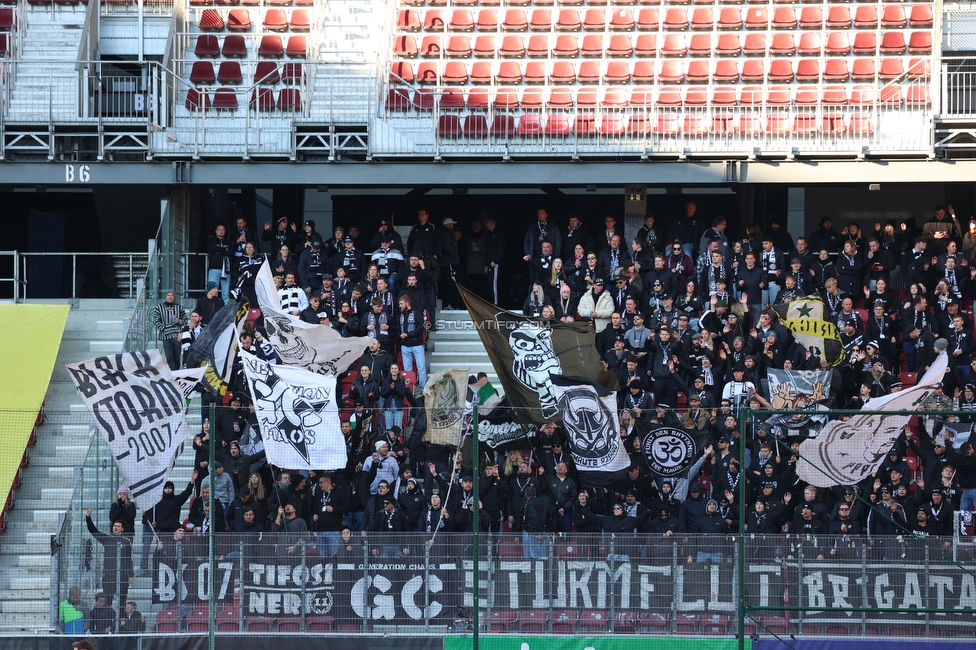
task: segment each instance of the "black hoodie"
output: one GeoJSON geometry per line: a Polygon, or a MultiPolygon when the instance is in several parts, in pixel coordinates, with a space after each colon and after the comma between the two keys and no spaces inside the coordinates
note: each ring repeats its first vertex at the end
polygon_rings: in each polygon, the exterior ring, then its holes
{"type": "Polygon", "coordinates": [[[173,481],[167,481],[164,485],[164,491],[163,496],[157,504],[145,512],[142,519],[143,524],[149,525],[153,522],[157,523],[155,529],[157,533],[176,531],[181,525],[180,515],[182,507],[189,498],[192,493],[194,486],[192,480],[183,492],[178,495],[175,494],[175,487],[173,481]],[[174,488],[174,493],[166,494],[166,487],[174,488]]]}

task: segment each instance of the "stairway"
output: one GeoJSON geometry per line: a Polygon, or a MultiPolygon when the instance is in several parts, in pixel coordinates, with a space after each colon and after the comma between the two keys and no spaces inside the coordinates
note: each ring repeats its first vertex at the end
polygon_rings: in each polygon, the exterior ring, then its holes
{"type": "Polygon", "coordinates": [[[79,87],[76,63],[88,5],[46,5],[27,4],[26,25],[21,27],[23,35],[20,61],[13,73],[14,81],[10,96],[8,122],[48,122],[49,117],[68,120],[77,119],[82,113],[83,107],[79,106],[79,87]]]}
{"type": "Polygon", "coordinates": [[[482,371],[487,373],[490,383],[503,395],[504,391],[469,313],[465,310],[443,310],[437,312],[439,328],[428,337],[428,366],[430,374],[441,372],[454,368],[467,368],[469,374],[475,375],[482,371]]]}
{"type": "MultiPolygon", "coordinates": [[[[51,535],[57,532],[59,519],[69,506],[74,495],[75,478],[86,458],[91,440],[91,419],[63,364],[86,360],[99,354],[120,352],[123,344],[124,326],[132,312],[122,300],[81,299],[77,308],[70,311],[45,403],[46,423],[38,428],[37,444],[31,449],[30,465],[24,469],[22,486],[16,492],[16,507],[7,514],[8,530],[0,540],[0,630],[47,630],[50,623],[50,591],[52,576],[51,535]]],[[[96,504],[96,495],[86,494],[86,500],[96,504]]]]}

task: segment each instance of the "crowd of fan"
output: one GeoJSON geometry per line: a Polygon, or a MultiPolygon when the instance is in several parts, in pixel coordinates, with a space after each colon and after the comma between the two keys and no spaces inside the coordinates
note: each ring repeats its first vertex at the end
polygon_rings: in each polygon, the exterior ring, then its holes
{"type": "MultiPolygon", "coordinates": [[[[402,371],[425,378],[424,332],[435,320],[435,298],[445,306],[461,306],[455,279],[497,304],[499,267],[510,262],[493,218],[475,219],[464,231],[449,217],[437,228],[422,209],[405,244],[385,220],[370,242],[354,228],[339,228],[325,241],[312,223],[265,225],[261,238],[272,242],[283,308],[309,322],[327,324],[346,335],[370,336],[374,343],[356,366],[342,423],[350,463],[334,472],[273,471],[254,447],[256,421],[242,385],[195,438],[195,479],[179,493],[168,483],[161,503],[143,515],[143,570],[155,539],[215,530],[257,536],[270,529],[308,537],[320,555],[331,557],[346,550],[360,532],[521,531],[526,557],[543,557],[549,532],[729,533],[745,527],[749,532],[887,536],[910,530],[918,536],[951,534],[955,511],[976,508],[976,457],[969,442],[954,449],[945,423],[956,416],[931,415],[908,429],[871,477],[852,488],[817,489],[803,484],[795,474],[800,434],[753,420],[743,441],[738,416],[745,405],[758,410],[779,406],[762,381],[769,368],[830,371],[832,378],[822,404],[851,410],[900,388],[899,374],[924,372],[944,349],[951,359],[942,390],[927,401],[929,407],[976,412],[976,368],[972,319],[961,303],[976,282],[976,220],[963,230],[951,208],[941,208],[919,229],[913,221],[878,223],[866,233],[853,221],[838,232],[827,216],[810,236],[794,238],[773,218],[766,233],[752,223],[741,240],[730,240],[723,217],[704,222],[691,201],[665,230],[649,214],[627,246],[613,216],[593,236],[574,214],[562,228],[541,208],[524,238],[523,259],[532,283],[522,311],[543,320],[592,322],[599,353],[619,385],[620,437],[632,460],[626,477],[609,484],[577,471],[563,429],[556,423],[542,425],[532,447],[485,459],[478,495],[473,494],[470,458],[455,459],[456,449],[424,444],[425,415],[402,371]],[[674,481],[652,475],[640,446],[641,434],[655,422],[685,428],[703,439],[703,454],[686,478],[674,481]],[[820,295],[826,319],[838,326],[846,356],[833,367],[815,350],[798,345],[774,308],[808,295],[820,295]],[[213,468],[218,509],[211,515],[205,498],[195,499],[186,518],[181,510],[213,468]],[[747,521],[738,520],[740,499],[747,500],[747,521]],[[480,499],[480,522],[473,521],[474,498],[480,499]],[[404,433],[404,410],[412,406],[409,428],[404,433]],[[219,463],[208,466],[212,444],[219,463]]],[[[208,242],[210,284],[192,319],[161,305],[155,318],[163,336],[188,345],[224,301],[243,296],[256,304],[253,285],[258,256],[256,234],[240,219],[232,233],[219,224],[208,242]]],[[[111,518],[130,537],[135,530],[136,510],[121,490],[111,518]]],[[[275,353],[258,328],[242,336],[242,346],[272,361],[275,353]]],[[[178,367],[179,344],[173,343],[166,356],[178,367]]],[[[704,561],[714,558],[703,547],[689,556],[704,561]]]]}

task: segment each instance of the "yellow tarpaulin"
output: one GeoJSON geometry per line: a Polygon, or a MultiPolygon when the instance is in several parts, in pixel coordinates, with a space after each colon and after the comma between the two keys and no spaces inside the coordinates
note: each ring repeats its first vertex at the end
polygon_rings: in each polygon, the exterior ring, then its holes
{"type": "Polygon", "coordinates": [[[4,326],[6,344],[0,350],[0,432],[3,442],[0,452],[0,507],[5,503],[28,442],[33,426],[49,385],[69,310],[67,305],[12,305],[0,305],[0,321],[4,326]]]}

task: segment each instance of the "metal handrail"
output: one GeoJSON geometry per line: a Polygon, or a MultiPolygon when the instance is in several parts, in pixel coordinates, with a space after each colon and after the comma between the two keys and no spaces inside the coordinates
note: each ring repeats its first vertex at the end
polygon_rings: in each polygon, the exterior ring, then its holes
{"type": "Polygon", "coordinates": [[[27,290],[29,281],[27,263],[30,258],[49,257],[69,257],[71,261],[71,270],[72,276],[70,296],[64,296],[73,299],[79,298],[77,283],[78,263],[78,258],[126,258],[128,262],[128,294],[124,298],[130,298],[134,297],[136,274],[136,265],[144,259],[148,263],[149,255],[144,252],[35,252],[12,250],[14,251],[0,251],[0,258],[10,257],[12,261],[12,277],[0,277],[0,284],[11,283],[13,288],[11,295],[14,302],[21,302],[27,299],[27,290]]]}

